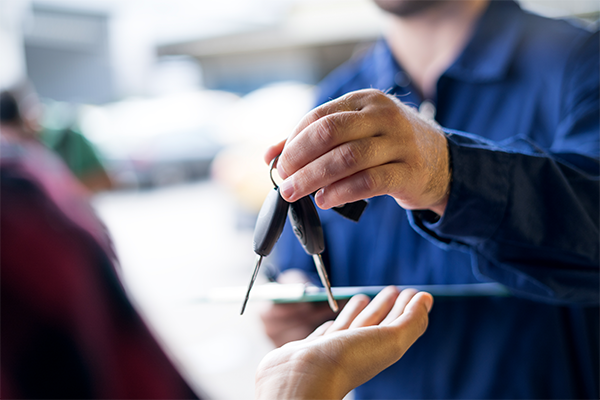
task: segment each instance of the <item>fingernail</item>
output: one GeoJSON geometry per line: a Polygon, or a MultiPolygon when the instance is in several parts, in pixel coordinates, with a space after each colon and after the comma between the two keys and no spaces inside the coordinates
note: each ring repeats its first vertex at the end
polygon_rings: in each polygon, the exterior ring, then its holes
{"type": "Polygon", "coordinates": [[[294,201],[292,197],[294,193],[293,180],[292,178],[289,178],[285,180],[279,185],[279,189],[280,193],[287,201],[292,202],[294,201]]]}
{"type": "Polygon", "coordinates": [[[315,198],[315,202],[319,208],[324,208],[324,189],[321,189],[317,191],[314,197],[315,198]]]}
{"type": "Polygon", "coordinates": [[[276,168],[279,175],[282,179],[287,179],[289,176],[284,169],[283,166],[282,166],[278,163],[276,168]]]}

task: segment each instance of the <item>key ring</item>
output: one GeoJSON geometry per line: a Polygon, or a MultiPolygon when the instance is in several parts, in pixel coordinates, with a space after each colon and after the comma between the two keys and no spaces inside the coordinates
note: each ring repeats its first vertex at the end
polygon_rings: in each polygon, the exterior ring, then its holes
{"type": "Polygon", "coordinates": [[[280,155],[280,154],[273,158],[273,159],[270,164],[270,178],[273,184],[275,189],[279,188],[278,187],[278,186],[273,178],[272,173],[273,169],[276,167],[276,163],[280,155]]]}

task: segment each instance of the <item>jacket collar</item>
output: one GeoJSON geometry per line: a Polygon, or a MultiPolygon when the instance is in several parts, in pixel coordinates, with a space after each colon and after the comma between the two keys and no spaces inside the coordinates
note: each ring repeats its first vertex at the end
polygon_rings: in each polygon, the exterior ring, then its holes
{"type": "MultiPolygon", "coordinates": [[[[477,23],[472,37],[460,55],[443,75],[455,79],[467,82],[485,82],[502,80],[506,75],[520,40],[524,26],[523,12],[518,4],[512,0],[506,1],[491,0],[489,5],[477,23]]],[[[373,49],[374,55],[371,66],[376,72],[376,87],[385,90],[392,88],[395,83],[395,79],[402,69],[395,60],[385,40],[380,40],[373,49]]]]}
{"type": "Polygon", "coordinates": [[[500,80],[505,77],[512,61],[517,47],[520,41],[523,29],[523,12],[517,3],[513,1],[497,1],[491,0],[487,9],[481,17],[476,26],[473,36],[461,54],[443,75],[468,82],[486,82],[500,80]]]}

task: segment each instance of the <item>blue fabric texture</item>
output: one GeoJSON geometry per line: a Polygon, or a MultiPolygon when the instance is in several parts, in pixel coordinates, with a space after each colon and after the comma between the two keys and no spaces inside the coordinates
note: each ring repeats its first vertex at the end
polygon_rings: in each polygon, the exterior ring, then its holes
{"type": "MultiPolygon", "coordinates": [[[[492,1],[480,20],[469,44],[438,81],[436,99],[426,99],[436,105],[436,121],[446,130],[454,173],[450,197],[444,217],[436,221],[427,211],[403,211],[390,196],[374,197],[357,224],[330,211],[320,211],[326,242],[325,259],[333,286],[371,285],[456,284],[496,281],[510,287],[513,297],[437,300],[431,313],[428,330],[400,361],[356,390],[356,399],[479,398],[599,398],[599,285],[599,149],[599,34],[564,21],[552,20],[528,13],[511,1],[492,1]]],[[[360,88],[376,88],[397,95],[406,104],[418,106],[423,100],[412,90],[406,74],[394,60],[384,39],[363,54],[337,69],[319,85],[319,104],[360,88]]],[[[287,224],[275,252],[280,269],[298,268],[306,271],[318,281],[311,258],[306,255],[287,224]]]]}

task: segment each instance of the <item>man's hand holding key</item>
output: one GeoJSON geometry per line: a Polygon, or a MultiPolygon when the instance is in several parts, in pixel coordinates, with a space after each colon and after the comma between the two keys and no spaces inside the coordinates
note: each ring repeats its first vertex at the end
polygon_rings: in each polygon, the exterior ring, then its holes
{"type": "Polygon", "coordinates": [[[421,117],[411,108],[378,90],[367,89],[350,93],[314,109],[306,115],[287,139],[269,148],[265,156],[268,163],[275,155],[281,154],[277,167],[278,173],[285,180],[280,186],[281,196],[290,202],[315,192],[315,202],[320,208],[325,209],[366,198],[387,194],[395,198],[401,207],[408,209],[429,209],[442,216],[448,200],[450,181],[449,158],[446,139],[443,133],[438,127],[421,117]]]}

